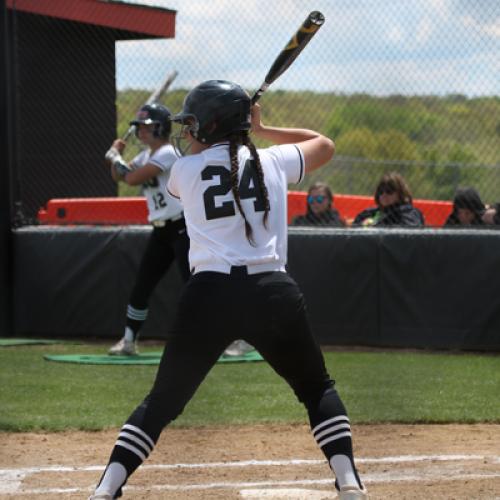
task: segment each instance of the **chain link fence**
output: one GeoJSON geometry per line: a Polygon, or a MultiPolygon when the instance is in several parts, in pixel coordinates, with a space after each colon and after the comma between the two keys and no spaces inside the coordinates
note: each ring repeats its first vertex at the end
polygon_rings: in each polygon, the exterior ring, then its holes
{"type": "MultiPolygon", "coordinates": [[[[365,196],[372,205],[375,188],[384,172],[396,171],[404,176],[415,199],[451,201],[458,187],[476,187],[485,205],[500,201],[500,3],[496,0],[415,0],[407,3],[384,0],[335,0],[267,2],[263,0],[205,2],[200,0],[135,2],[132,9],[127,3],[95,0],[67,2],[40,1],[48,9],[32,13],[24,7],[25,2],[8,1],[12,77],[11,113],[15,144],[11,173],[14,197],[13,220],[17,225],[39,223],[41,212],[53,198],[140,197],[140,189],[114,185],[102,158],[115,137],[122,137],[138,109],[169,74],[178,73],[161,101],[174,112],[180,111],[185,94],[197,83],[211,78],[234,80],[251,92],[259,87],[273,60],[311,10],[322,10],[327,22],[292,66],[260,100],[265,124],[317,129],[336,141],[337,155],[328,165],[308,176],[299,189],[305,191],[314,181],[327,181],[335,194],[365,196]],[[171,35],[158,34],[159,15],[176,22],[171,35]],[[116,9],[110,22],[106,17],[110,8],[116,9]]],[[[134,136],[129,140],[124,159],[130,160],[141,148],[134,136]]]]}

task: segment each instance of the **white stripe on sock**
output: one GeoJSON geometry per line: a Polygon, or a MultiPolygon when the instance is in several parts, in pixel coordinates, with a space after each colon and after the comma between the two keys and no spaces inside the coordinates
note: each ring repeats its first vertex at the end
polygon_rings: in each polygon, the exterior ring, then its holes
{"type": "Polygon", "coordinates": [[[152,451],[152,447],[142,439],[126,431],[121,430],[123,431],[119,433],[119,438],[122,437],[134,442],[135,443],[141,446],[146,450],[147,450],[148,455],[152,451]]]}
{"type": "Polygon", "coordinates": [[[130,306],[128,306],[127,311],[127,317],[137,320],[145,320],[147,317],[148,313],[148,309],[142,310],[136,309],[130,306]]]}
{"type": "Polygon", "coordinates": [[[127,424],[123,425],[122,430],[127,430],[125,429],[131,430],[135,432],[145,439],[150,445],[151,449],[154,448],[155,445],[153,441],[143,430],[136,426],[130,424],[127,424]]]}
{"type": "Polygon", "coordinates": [[[337,422],[341,420],[349,422],[349,418],[345,415],[341,415],[329,419],[322,422],[312,429],[313,434],[314,433],[316,432],[327,425],[337,422]]]}
{"type": "Polygon", "coordinates": [[[127,449],[137,455],[142,461],[146,460],[146,457],[143,452],[134,446],[130,444],[120,440],[117,440],[115,444],[115,445],[123,447],[127,449]]]}
{"type": "Polygon", "coordinates": [[[344,423],[334,426],[330,427],[317,434],[313,435],[318,442],[324,436],[341,429],[346,429],[350,430],[350,426],[349,423],[344,423]]]}
{"type": "Polygon", "coordinates": [[[321,447],[335,440],[337,440],[344,437],[350,437],[352,436],[350,431],[349,431],[338,434],[337,434],[320,442],[318,442],[318,445],[321,447]]]}

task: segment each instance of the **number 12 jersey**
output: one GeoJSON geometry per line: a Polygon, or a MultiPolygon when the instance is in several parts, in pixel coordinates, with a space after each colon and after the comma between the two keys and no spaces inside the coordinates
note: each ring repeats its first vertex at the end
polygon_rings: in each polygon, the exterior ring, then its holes
{"type": "Polygon", "coordinates": [[[148,212],[148,221],[163,220],[174,218],[182,212],[182,206],[178,199],[171,196],[166,189],[170,175],[172,166],[179,157],[172,145],[167,144],[162,146],[152,154],[149,148],[144,150],[135,157],[131,162],[131,168],[135,169],[140,168],[148,164],[153,165],[161,169],[161,173],[157,176],[150,179],[143,185],[143,192],[147,202],[148,212]]]}

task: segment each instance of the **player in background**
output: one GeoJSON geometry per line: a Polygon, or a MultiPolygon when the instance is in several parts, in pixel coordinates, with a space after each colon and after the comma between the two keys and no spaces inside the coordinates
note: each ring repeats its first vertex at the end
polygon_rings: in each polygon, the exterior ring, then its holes
{"type": "Polygon", "coordinates": [[[184,126],[184,133],[191,145],[191,154],[178,160],[173,167],[168,185],[169,192],[182,200],[190,241],[190,266],[193,273],[185,286],[152,389],[122,427],[105,471],[91,500],[107,500],[119,497],[127,480],[152,451],[164,427],[177,418],[228,344],[239,337],[251,343],[278,374],[284,378],[307,409],[313,436],[326,457],[336,477],[340,500],[356,500],[368,498],[354,465],[350,423],[344,406],[326,369],[322,353],[311,332],[304,298],[297,285],[285,270],[287,251],[287,189],[289,183],[299,183],[305,174],[326,164],[334,154],[334,142],[312,130],[269,127],[262,124],[258,104],[251,109],[251,99],[241,87],[231,82],[212,80],[198,85],[186,96],[182,113],[172,118],[184,126]],[[249,136],[250,128],[255,136],[270,141],[277,145],[257,151],[249,136]]]}
{"type": "Polygon", "coordinates": [[[189,273],[188,255],[189,245],[181,203],[175,198],[169,195],[166,189],[172,166],[179,156],[170,142],[171,124],[171,114],[167,107],[160,104],[147,104],[140,109],[135,120],[129,123],[136,126],[136,136],[147,147],[128,164],[121,157],[127,143],[120,139],[115,140],[105,157],[111,168],[111,175],[116,182],[121,181],[133,186],[142,185],[148,208],[148,220],[153,226],[127,306],[125,331],[123,336],[109,351],[109,355],[135,355],[137,351],[137,341],[140,330],[148,315],[148,303],[154,289],[171,265],[176,260],[183,280],[187,280],[189,273]]]}

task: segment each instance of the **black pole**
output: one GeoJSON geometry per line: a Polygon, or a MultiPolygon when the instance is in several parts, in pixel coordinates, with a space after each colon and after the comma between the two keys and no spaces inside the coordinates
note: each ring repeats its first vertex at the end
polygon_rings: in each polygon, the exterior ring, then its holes
{"type": "Polygon", "coordinates": [[[13,335],[13,257],[11,223],[11,217],[13,210],[11,183],[12,167],[12,133],[11,122],[12,112],[11,105],[12,101],[11,62],[11,44],[8,13],[6,4],[6,0],[0,0],[0,26],[2,35],[0,39],[0,336],[13,335]]]}

